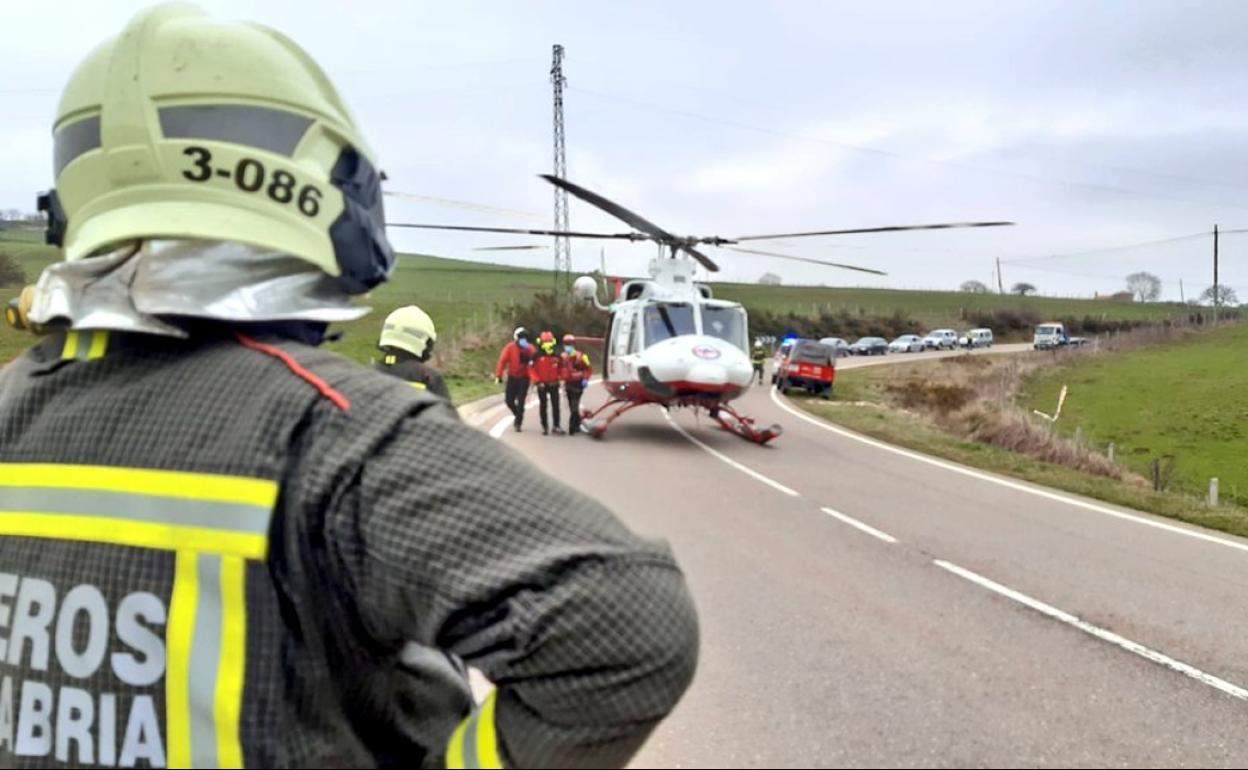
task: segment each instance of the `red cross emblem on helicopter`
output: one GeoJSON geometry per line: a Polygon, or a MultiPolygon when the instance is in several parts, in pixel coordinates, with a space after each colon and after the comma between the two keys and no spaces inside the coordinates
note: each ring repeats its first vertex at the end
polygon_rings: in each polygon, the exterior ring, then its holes
{"type": "Polygon", "coordinates": [[[706,360],[715,360],[721,357],[721,353],[717,348],[706,345],[698,345],[693,348],[692,352],[699,358],[706,360]]]}

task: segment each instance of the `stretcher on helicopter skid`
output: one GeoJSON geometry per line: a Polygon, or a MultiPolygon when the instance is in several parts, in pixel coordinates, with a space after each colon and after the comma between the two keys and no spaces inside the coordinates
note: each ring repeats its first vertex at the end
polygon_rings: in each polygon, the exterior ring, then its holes
{"type": "Polygon", "coordinates": [[[764,257],[791,260],[881,275],[886,273],[875,269],[740,247],[738,243],[803,237],[1012,225],[1012,222],[974,222],[863,228],[733,237],[675,235],[598,194],[557,176],[541,175],[546,181],[635,228],[628,233],[597,233],[520,228],[478,227],[425,224],[392,224],[388,226],[424,229],[655,242],[661,254],[650,263],[650,277],[617,284],[610,304],[601,303],[597,281],[584,275],[573,286],[575,296],[611,314],[608,329],[603,339],[604,385],[609,397],[600,408],[583,411],[583,430],[600,439],[617,418],[639,406],[684,407],[706,411],[723,429],[759,444],[766,444],[782,434],[780,425],[760,426],[730,404],[745,393],[753,381],[753,367],[748,354],[750,339],[747,314],[742,304],[715,298],[710,286],[695,280],[696,265],[718,272],[718,265],[698,248],[704,245],[764,257]]]}

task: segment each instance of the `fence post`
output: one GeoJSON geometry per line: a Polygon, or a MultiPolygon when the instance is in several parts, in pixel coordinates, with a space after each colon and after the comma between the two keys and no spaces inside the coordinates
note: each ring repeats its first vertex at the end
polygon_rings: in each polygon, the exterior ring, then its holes
{"type": "Polygon", "coordinates": [[[1219,480],[1216,476],[1210,479],[1208,500],[1210,506],[1215,507],[1218,505],[1219,495],[1219,480]]]}
{"type": "Polygon", "coordinates": [[[1151,464],[1151,473],[1154,492],[1159,492],[1161,484],[1160,469],[1160,461],[1158,458],[1154,458],[1151,464]]]}
{"type": "Polygon", "coordinates": [[[1116,448],[1114,442],[1110,442],[1107,449],[1107,458],[1112,465],[1115,461],[1115,454],[1116,448]]]}
{"type": "Polygon", "coordinates": [[[1076,445],[1082,448],[1084,444],[1084,435],[1083,430],[1081,425],[1076,427],[1074,439],[1076,445]]]}

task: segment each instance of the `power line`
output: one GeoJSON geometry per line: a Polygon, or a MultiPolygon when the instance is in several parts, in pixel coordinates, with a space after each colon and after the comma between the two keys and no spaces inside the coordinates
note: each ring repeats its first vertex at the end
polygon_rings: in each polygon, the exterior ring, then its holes
{"type": "MultiPolygon", "coordinates": [[[[1208,230],[1195,233],[1163,239],[1146,241],[1104,248],[1026,258],[1019,258],[1001,261],[1006,264],[1020,265],[1040,261],[1083,257],[1136,249],[1205,238],[1212,236],[1208,230]]],[[[1231,230],[1222,230],[1222,234],[1241,233],[1248,233],[1248,229],[1235,229],[1231,230]]]]}
{"type": "Polygon", "coordinates": [[[1248,209],[1248,206],[1226,202],[1187,198],[1115,186],[1044,177],[1025,173],[985,167],[972,164],[907,155],[902,153],[773,129],[732,120],[709,116],[631,98],[578,87],[569,88],[580,93],[605,99],[626,103],[699,121],[790,139],[826,145],[852,151],[908,161],[915,161],[993,175],[1016,178],[1034,182],[1115,194],[1168,200],[1198,205],[1248,209]]]}

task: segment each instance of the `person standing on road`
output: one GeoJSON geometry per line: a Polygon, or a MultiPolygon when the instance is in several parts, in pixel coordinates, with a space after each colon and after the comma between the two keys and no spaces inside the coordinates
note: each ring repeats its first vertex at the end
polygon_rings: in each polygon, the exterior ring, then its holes
{"type": "Polygon", "coordinates": [[[544,330],[539,336],[538,351],[530,364],[531,378],[536,385],[539,397],[540,417],[543,435],[552,432],[557,435],[561,435],[565,432],[561,426],[560,407],[561,396],[560,390],[564,377],[563,362],[557,349],[554,333],[544,330]],[[548,424],[548,408],[552,422],[548,424]]]}
{"type": "Polygon", "coordinates": [[[755,341],[753,347],[751,358],[754,373],[758,379],[758,384],[763,384],[764,378],[764,372],[766,357],[766,353],[760,341],[755,341]]]}
{"type": "Polygon", "coordinates": [[[631,532],[605,508],[549,476],[462,421],[447,401],[321,348],[328,325],[366,314],[353,300],[390,278],[396,258],[386,235],[380,167],[343,100],[314,59],[283,34],[258,24],[220,21],[181,1],[142,11],[115,37],[92,49],[68,80],[53,123],[55,191],[41,197],[50,240],[65,259],[43,270],[21,325],[46,334],[0,373],[0,589],[6,652],[0,698],[0,767],[624,767],[693,679],[697,650],[697,614],[671,550],[631,532]],[[499,686],[478,708],[463,670],[467,664],[499,686]]]}
{"type": "Polygon", "coordinates": [[[575,345],[576,339],[572,334],[566,334],[563,339],[564,346],[563,359],[563,368],[565,376],[565,389],[569,410],[569,435],[576,436],[581,429],[580,401],[593,373],[592,365],[588,355],[578,350],[575,345]]]}
{"type": "Polygon", "coordinates": [[[451,396],[442,376],[428,365],[437,338],[436,329],[431,318],[415,304],[395,309],[385,320],[378,344],[384,358],[377,366],[378,370],[401,379],[415,389],[426,389],[430,392],[450,401],[451,396]]]}
{"type": "Polygon", "coordinates": [[[496,382],[502,382],[506,376],[505,401],[514,418],[514,430],[519,433],[522,429],[530,380],[530,363],[535,351],[528,338],[528,331],[522,326],[513,330],[513,340],[502,349],[496,368],[496,382]]]}

